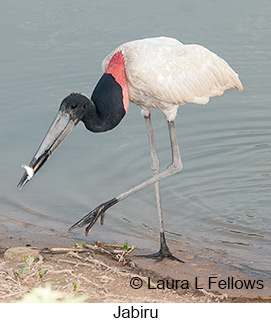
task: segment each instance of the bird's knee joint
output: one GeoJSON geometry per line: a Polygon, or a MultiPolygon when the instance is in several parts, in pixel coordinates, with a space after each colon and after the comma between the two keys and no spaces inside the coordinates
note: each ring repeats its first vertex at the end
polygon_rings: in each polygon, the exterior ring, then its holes
{"type": "Polygon", "coordinates": [[[173,163],[169,165],[168,169],[173,173],[175,173],[179,172],[183,169],[183,165],[181,161],[177,161],[179,162],[173,162],[173,163]]]}
{"type": "Polygon", "coordinates": [[[180,172],[183,168],[183,166],[182,162],[181,162],[177,163],[177,165],[175,167],[176,172],[180,172]]]}

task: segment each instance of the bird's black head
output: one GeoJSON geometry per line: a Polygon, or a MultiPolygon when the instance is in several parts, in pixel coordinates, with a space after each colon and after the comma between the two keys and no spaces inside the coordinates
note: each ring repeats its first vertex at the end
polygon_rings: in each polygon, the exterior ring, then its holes
{"type": "Polygon", "coordinates": [[[59,109],[61,112],[69,114],[73,120],[78,120],[78,121],[82,120],[83,116],[85,115],[86,111],[90,104],[90,99],[86,96],[80,93],[72,93],[64,99],[61,104],[59,109]]]}
{"type": "Polygon", "coordinates": [[[59,111],[56,117],[48,131],[39,148],[28,166],[23,166],[26,170],[19,183],[18,186],[20,188],[24,186],[42,166],[63,141],[71,132],[75,126],[84,116],[91,105],[90,99],[86,96],[82,94],[78,93],[72,93],[63,100],[60,106],[59,111]]]}

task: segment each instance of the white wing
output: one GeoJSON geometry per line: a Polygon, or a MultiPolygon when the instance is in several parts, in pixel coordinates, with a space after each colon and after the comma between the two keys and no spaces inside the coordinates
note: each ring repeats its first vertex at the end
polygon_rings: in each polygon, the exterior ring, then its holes
{"type": "Polygon", "coordinates": [[[225,90],[232,88],[236,88],[242,91],[243,87],[237,75],[225,61],[207,49],[199,45],[185,45],[174,39],[163,37],[135,41],[123,44],[117,48],[104,59],[102,67],[105,70],[113,54],[118,51],[122,50],[125,61],[126,74],[128,81],[130,96],[130,100],[138,104],[144,105],[144,99],[152,97],[156,102],[177,105],[181,105],[187,102],[202,104],[208,103],[210,97],[218,96],[223,94],[225,90]]]}

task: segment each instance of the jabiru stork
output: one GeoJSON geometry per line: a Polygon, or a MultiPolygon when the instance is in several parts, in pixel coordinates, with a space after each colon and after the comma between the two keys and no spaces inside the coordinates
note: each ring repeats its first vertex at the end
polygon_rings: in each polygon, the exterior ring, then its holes
{"type": "Polygon", "coordinates": [[[103,73],[92,94],[91,98],[81,93],[72,93],[63,100],[57,115],[40,146],[29,165],[23,165],[25,172],[18,185],[20,189],[30,180],[69,134],[78,122],[82,121],[90,132],[104,132],[112,129],[118,125],[128,111],[129,101],[133,102],[140,108],[145,120],[150,148],[152,177],[96,207],[70,228],[87,226],[85,230],[87,236],[100,216],[102,225],[106,210],[122,200],[151,184],[155,184],[156,199],[160,225],[160,248],[158,252],[149,256],[159,260],[166,258],[182,261],[172,255],[166,243],[163,219],[159,181],[182,170],[182,163],[176,135],[175,122],[178,107],[186,103],[207,104],[210,97],[221,96],[227,89],[236,88],[242,92],[243,87],[237,75],[227,62],[206,48],[195,44],[185,45],[175,39],[166,37],[157,37],[138,40],[125,43],[113,50],[102,62],[103,73]],[[152,108],[159,108],[163,113],[168,125],[172,156],[172,162],[165,170],[160,171],[151,118],[151,112],[152,108]]]}

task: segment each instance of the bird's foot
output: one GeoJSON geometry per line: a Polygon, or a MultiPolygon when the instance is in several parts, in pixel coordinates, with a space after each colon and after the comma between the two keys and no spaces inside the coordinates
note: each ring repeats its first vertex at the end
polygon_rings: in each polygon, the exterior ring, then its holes
{"type": "Polygon", "coordinates": [[[70,231],[77,227],[83,227],[88,224],[88,225],[85,230],[85,234],[87,235],[90,233],[91,229],[97,221],[99,217],[101,218],[100,222],[102,226],[104,222],[105,211],[119,201],[115,198],[112,199],[102,204],[101,204],[94,209],[77,222],[69,228],[69,232],[70,231]]]}
{"type": "Polygon", "coordinates": [[[166,244],[161,244],[160,250],[159,251],[152,254],[144,255],[138,255],[135,257],[139,257],[150,258],[155,259],[156,262],[159,262],[166,258],[169,259],[177,261],[182,263],[186,263],[185,262],[178,258],[174,256],[173,256],[168,247],[166,244]]]}
{"type": "Polygon", "coordinates": [[[185,263],[185,262],[178,258],[174,256],[173,256],[171,252],[167,253],[165,253],[161,252],[161,248],[158,252],[152,254],[144,255],[136,255],[136,257],[140,257],[147,258],[155,259],[155,262],[159,262],[166,258],[172,260],[177,261],[181,263],[185,263]]]}

